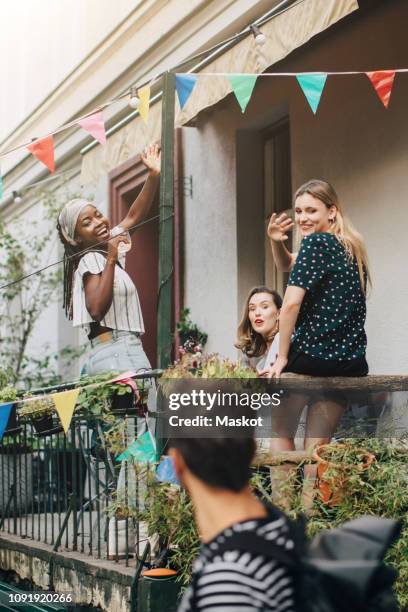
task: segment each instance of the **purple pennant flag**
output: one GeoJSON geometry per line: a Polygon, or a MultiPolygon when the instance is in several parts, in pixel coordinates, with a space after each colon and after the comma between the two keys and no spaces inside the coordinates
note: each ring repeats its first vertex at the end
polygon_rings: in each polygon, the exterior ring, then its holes
{"type": "Polygon", "coordinates": [[[10,415],[13,404],[14,403],[7,403],[5,404],[0,404],[0,441],[2,440],[10,415]]]}

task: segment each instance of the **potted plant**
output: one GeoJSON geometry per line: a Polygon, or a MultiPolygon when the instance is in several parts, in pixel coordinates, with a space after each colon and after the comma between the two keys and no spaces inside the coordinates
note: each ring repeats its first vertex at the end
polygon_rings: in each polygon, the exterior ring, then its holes
{"type": "Polygon", "coordinates": [[[334,443],[321,445],[316,448],[313,455],[314,460],[317,462],[317,486],[319,490],[320,498],[323,503],[332,506],[337,505],[342,499],[346,482],[352,478],[356,478],[360,479],[362,474],[367,470],[374,460],[375,456],[365,448],[361,446],[345,442],[340,444],[334,443]]]}
{"type": "Polygon", "coordinates": [[[56,424],[54,421],[53,416],[55,413],[55,408],[51,397],[45,396],[40,397],[37,399],[30,399],[34,396],[28,393],[24,396],[28,401],[24,402],[18,412],[20,416],[25,416],[29,418],[34,428],[38,435],[49,435],[63,431],[63,429],[60,423],[56,424]]]}

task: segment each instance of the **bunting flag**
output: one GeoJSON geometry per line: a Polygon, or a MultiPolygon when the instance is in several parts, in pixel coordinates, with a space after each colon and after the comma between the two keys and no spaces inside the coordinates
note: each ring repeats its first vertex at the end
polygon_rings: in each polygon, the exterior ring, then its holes
{"type": "Polygon", "coordinates": [[[233,75],[233,74],[228,77],[228,79],[231,85],[234,93],[240,106],[243,113],[244,113],[251,97],[258,76],[250,75],[233,75]]]}
{"type": "Polygon", "coordinates": [[[116,461],[131,460],[143,463],[152,463],[156,462],[157,456],[156,448],[153,442],[152,437],[149,431],[147,431],[138,438],[120,455],[116,459],[116,461]]]}
{"type": "Polygon", "coordinates": [[[140,101],[138,109],[141,117],[146,125],[148,121],[150,102],[150,86],[148,85],[143,87],[137,91],[138,96],[140,101]]]}
{"type": "Polygon", "coordinates": [[[0,442],[2,439],[7,426],[13,404],[14,403],[6,403],[0,405],[0,442]]]}
{"type": "Polygon", "coordinates": [[[104,120],[102,111],[99,111],[82,119],[78,123],[82,128],[93,136],[100,144],[105,145],[106,143],[106,137],[104,120]]]}
{"type": "Polygon", "coordinates": [[[166,456],[161,462],[158,466],[156,472],[156,479],[160,482],[166,482],[171,484],[180,485],[180,483],[177,477],[174,467],[174,463],[172,457],[166,456]]]}
{"type": "Polygon", "coordinates": [[[323,73],[318,73],[314,74],[307,74],[297,75],[297,80],[312,110],[315,115],[316,113],[327,78],[327,74],[323,73]]]}
{"type": "Polygon", "coordinates": [[[181,109],[183,109],[189,98],[193,90],[198,78],[198,76],[194,74],[176,74],[175,80],[176,82],[176,89],[181,109]]]}
{"type": "Polygon", "coordinates": [[[395,71],[389,70],[383,71],[375,71],[366,73],[380,99],[385,107],[388,108],[395,77],[395,71]]]}
{"type": "Polygon", "coordinates": [[[49,135],[44,138],[36,140],[31,144],[27,146],[27,149],[40,161],[49,168],[50,172],[54,174],[55,170],[54,147],[53,136],[49,135]]]}
{"type": "Polygon", "coordinates": [[[67,434],[72,418],[79,393],[81,388],[74,389],[65,391],[51,394],[53,400],[59,417],[63,427],[65,434],[67,434]]]}

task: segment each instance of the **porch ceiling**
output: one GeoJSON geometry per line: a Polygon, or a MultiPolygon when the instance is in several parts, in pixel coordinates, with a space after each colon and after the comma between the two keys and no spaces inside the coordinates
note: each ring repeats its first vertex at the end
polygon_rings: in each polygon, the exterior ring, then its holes
{"type": "MultiPolygon", "coordinates": [[[[286,57],[294,50],[306,43],[313,37],[359,8],[357,0],[304,0],[262,25],[262,31],[266,37],[266,43],[261,47],[255,44],[253,36],[248,36],[211,62],[206,64],[203,71],[217,73],[262,73],[269,67],[286,57]]],[[[110,171],[137,153],[147,145],[160,139],[161,131],[161,99],[151,105],[149,121],[147,127],[139,116],[111,135],[105,147],[97,146],[84,155],[81,182],[87,184],[97,180],[101,175],[110,171]]],[[[185,108],[176,112],[176,125],[180,126],[189,122],[203,110],[217,103],[231,93],[231,86],[227,78],[199,78],[194,91],[185,108]]]]}

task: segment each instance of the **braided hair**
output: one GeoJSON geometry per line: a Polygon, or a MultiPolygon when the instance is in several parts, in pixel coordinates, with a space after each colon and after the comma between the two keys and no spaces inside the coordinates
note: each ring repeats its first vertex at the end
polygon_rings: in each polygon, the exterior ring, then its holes
{"type": "Polygon", "coordinates": [[[79,263],[81,247],[77,246],[74,246],[67,241],[61,229],[59,221],[57,221],[57,230],[61,241],[64,247],[64,271],[63,284],[64,288],[63,293],[63,307],[69,320],[72,320],[73,316],[73,307],[72,300],[74,275],[79,263]]]}

